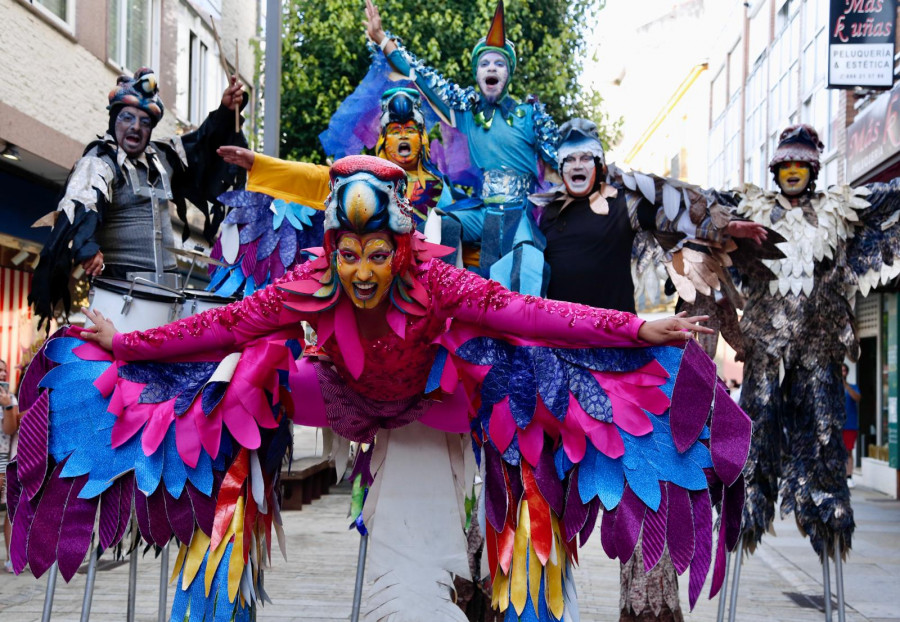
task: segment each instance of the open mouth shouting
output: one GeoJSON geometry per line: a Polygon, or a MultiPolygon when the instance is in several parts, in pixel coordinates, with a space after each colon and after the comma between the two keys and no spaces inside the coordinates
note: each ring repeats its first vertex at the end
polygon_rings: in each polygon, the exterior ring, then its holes
{"type": "Polygon", "coordinates": [[[374,282],[354,282],[353,285],[354,294],[357,299],[361,301],[365,301],[373,299],[377,292],[378,284],[374,282]]]}
{"type": "Polygon", "coordinates": [[[403,140],[398,143],[397,150],[398,154],[402,156],[407,157],[412,154],[412,147],[409,141],[403,140]]]}

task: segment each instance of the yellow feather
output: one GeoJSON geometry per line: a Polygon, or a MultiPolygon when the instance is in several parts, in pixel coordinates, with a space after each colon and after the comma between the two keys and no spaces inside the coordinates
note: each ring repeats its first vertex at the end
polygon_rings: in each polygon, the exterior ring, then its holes
{"type": "Polygon", "coordinates": [[[187,553],[188,547],[183,544],[179,546],[179,551],[175,561],[169,583],[172,584],[176,579],[180,571],[185,559],[187,553]]]}
{"type": "Polygon", "coordinates": [[[529,546],[528,564],[529,562],[528,573],[529,593],[535,612],[539,611],[538,605],[541,588],[541,577],[543,568],[539,559],[533,546],[529,546]]]}
{"type": "Polygon", "coordinates": [[[546,568],[547,578],[547,598],[548,606],[552,614],[558,619],[562,619],[564,608],[564,601],[562,583],[562,574],[565,567],[566,554],[561,546],[561,536],[557,519],[553,514],[551,520],[552,529],[554,534],[553,545],[557,551],[557,555],[552,556],[546,568]],[[552,562],[555,557],[556,563],[552,562]]]}
{"type": "MultiPolygon", "coordinates": [[[[235,504],[235,510],[231,521],[221,540],[215,550],[211,551],[207,563],[205,579],[205,594],[209,596],[212,581],[224,555],[227,546],[231,539],[235,534],[235,526],[237,521],[243,522],[243,514],[244,500],[243,496],[239,496],[235,504]]],[[[233,602],[233,596],[229,599],[233,602]]]]}
{"type": "Polygon", "coordinates": [[[508,608],[510,603],[509,584],[510,583],[508,575],[503,574],[498,568],[498,577],[494,584],[498,599],[497,609],[501,611],[506,611],[508,608]]]}
{"type": "Polygon", "coordinates": [[[185,587],[189,586],[192,582],[202,564],[210,543],[210,538],[200,530],[195,530],[186,558],[183,581],[185,587]]]}
{"type": "Polygon", "coordinates": [[[529,545],[530,524],[527,501],[523,500],[520,507],[519,522],[514,535],[514,545],[510,576],[510,599],[517,613],[521,615],[524,609],[527,597],[527,571],[526,567],[529,545]]]}
{"type": "Polygon", "coordinates": [[[240,581],[244,566],[243,556],[244,540],[244,497],[239,497],[237,501],[234,516],[232,522],[232,526],[234,529],[234,544],[232,550],[229,568],[228,587],[229,601],[233,601],[238,592],[240,585],[240,581]]]}

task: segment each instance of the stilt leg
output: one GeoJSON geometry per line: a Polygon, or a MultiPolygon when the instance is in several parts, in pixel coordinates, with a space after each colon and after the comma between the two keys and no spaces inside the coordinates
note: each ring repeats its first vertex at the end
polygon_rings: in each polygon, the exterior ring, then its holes
{"type": "Polygon", "coordinates": [[[729,616],[729,622],[735,622],[736,618],[736,613],[741,571],[743,554],[743,546],[737,550],[734,574],[732,580],[732,585],[730,605],[729,616]]]}
{"type": "Polygon", "coordinates": [[[167,618],[167,591],[169,567],[169,544],[167,543],[162,549],[160,557],[161,564],[160,573],[159,599],[158,612],[158,622],[166,622],[167,618]]]}
{"type": "Polygon", "coordinates": [[[733,552],[726,554],[726,559],[725,576],[722,588],[719,594],[719,600],[717,618],[717,622],[724,622],[727,597],[727,591],[731,560],[734,554],[733,552]]]}
{"type": "Polygon", "coordinates": [[[132,538],[133,546],[130,554],[129,563],[129,579],[127,601],[127,622],[134,622],[135,618],[136,585],[137,581],[137,567],[139,551],[139,540],[137,534],[137,526],[136,522],[133,518],[131,527],[133,536],[132,538]]]}
{"type": "Polygon", "coordinates": [[[837,610],[838,622],[845,622],[845,610],[843,577],[842,562],[842,550],[840,547],[840,536],[836,534],[834,547],[835,555],[835,579],[837,595],[837,610]]]}
{"type": "Polygon", "coordinates": [[[833,622],[831,600],[830,571],[830,566],[828,558],[827,551],[823,551],[822,559],[823,577],[824,604],[825,622],[833,622]]]}
{"type": "Polygon", "coordinates": [[[89,621],[96,576],[96,570],[98,559],[101,553],[100,549],[96,548],[92,545],[89,555],[89,562],[83,599],[80,622],[87,622],[89,621]]]}
{"type": "Polygon", "coordinates": [[[351,617],[351,622],[358,622],[360,613],[361,601],[364,578],[368,539],[368,534],[361,535],[358,558],[356,580],[351,617]]]}
{"type": "Polygon", "coordinates": [[[41,622],[49,622],[51,617],[53,602],[58,571],[58,567],[56,563],[54,563],[49,570],[42,615],[41,622]]]}

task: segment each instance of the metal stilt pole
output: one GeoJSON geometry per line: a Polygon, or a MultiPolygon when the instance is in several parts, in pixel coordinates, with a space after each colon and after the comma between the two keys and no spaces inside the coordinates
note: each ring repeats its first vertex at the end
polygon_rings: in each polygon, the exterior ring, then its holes
{"type": "Polygon", "coordinates": [[[359,619],[362,593],[367,550],[368,534],[361,535],[358,559],[356,581],[354,592],[353,605],[351,616],[351,622],[358,622],[359,619]]]}
{"type": "MultiPolygon", "coordinates": [[[[129,579],[127,601],[127,622],[134,622],[135,618],[136,585],[137,579],[138,546],[135,541],[135,545],[132,549],[129,560],[129,579]]],[[[133,528],[136,528],[133,523],[133,528]]]]}
{"type": "Polygon", "coordinates": [[[95,583],[97,566],[97,562],[101,552],[99,548],[95,548],[92,544],[89,554],[89,561],[83,599],[80,622],[88,622],[92,604],[92,599],[95,583]]]}
{"type": "Polygon", "coordinates": [[[160,573],[159,601],[158,614],[158,622],[166,622],[167,618],[167,591],[169,563],[169,542],[162,549],[160,557],[161,564],[160,573]]]}
{"type": "Polygon", "coordinates": [[[48,578],[45,593],[45,597],[41,621],[44,622],[49,622],[51,617],[54,596],[55,592],[56,582],[58,574],[58,567],[56,563],[54,563],[49,570],[48,578]]]}
{"type": "Polygon", "coordinates": [[[732,580],[732,584],[729,614],[729,622],[735,622],[739,587],[743,554],[743,546],[736,553],[736,560],[734,574],[732,580]]]}
{"type": "Polygon", "coordinates": [[[840,535],[836,535],[834,547],[835,555],[835,579],[837,595],[837,606],[838,622],[845,622],[845,610],[843,577],[842,564],[842,550],[840,546],[840,535]]]}
{"type": "Polygon", "coordinates": [[[719,600],[717,618],[717,622],[724,622],[725,611],[727,598],[728,586],[728,581],[731,562],[734,552],[726,554],[725,578],[719,595],[719,600]]]}
{"type": "Polygon", "coordinates": [[[830,566],[827,553],[827,547],[824,547],[823,553],[821,558],[823,570],[823,580],[824,602],[825,622],[832,622],[831,592],[830,579],[830,566]]]}

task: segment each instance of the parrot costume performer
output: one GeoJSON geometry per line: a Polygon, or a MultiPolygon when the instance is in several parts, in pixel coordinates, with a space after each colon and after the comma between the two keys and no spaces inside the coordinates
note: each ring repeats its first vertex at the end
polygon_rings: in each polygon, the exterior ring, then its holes
{"type": "MultiPolygon", "coordinates": [[[[466,447],[474,447],[484,477],[483,514],[494,605],[510,620],[579,620],[577,601],[570,573],[578,552],[600,520],[599,544],[611,557],[627,560],[642,536],[645,566],[652,567],[666,549],[679,572],[690,570],[690,603],[696,602],[714,558],[712,593],[720,588],[726,554],[739,540],[750,424],[716,376],[714,364],[694,342],[652,346],[638,337],[644,323],[634,315],[518,294],[437,258],[449,249],[423,241],[405,195],[406,171],[380,158],[352,155],[333,164],[324,219],[324,247],[310,260],[244,300],[147,331],[110,336],[112,353],[97,344],[100,334],[65,328],[50,339],[29,369],[20,396],[24,415],[18,458],[9,468],[13,566],[40,576],[56,560],[65,579],[72,578],[96,534],[103,549],[119,543],[133,513],[145,541],[162,546],[174,537],[182,545],[173,571],[177,587],[172,620],[251,620],[264,598],[263,567],[280,532],[278,475],[290,442],[289,423],[332,427],[343,439],[376,443],[353,467],[371,484],[364,517],[370,530],[368,586],[363,620],[466,620],[450,598],[453,575],[468,575],[462,497],[466,447]],[[300,358],[303,320],[314,326],[323,358],[300,358]],[[712,507],[721,505],[721,519],[714,535],[712,507]]],[[[679,328],[667,328],[660,340],[683,335],[679,328]]],[[[112,325],[101,319],[98,329],[112,335],[112,325]]],[[[668,326],[695,325],[674,318],[668,326]]]]}

